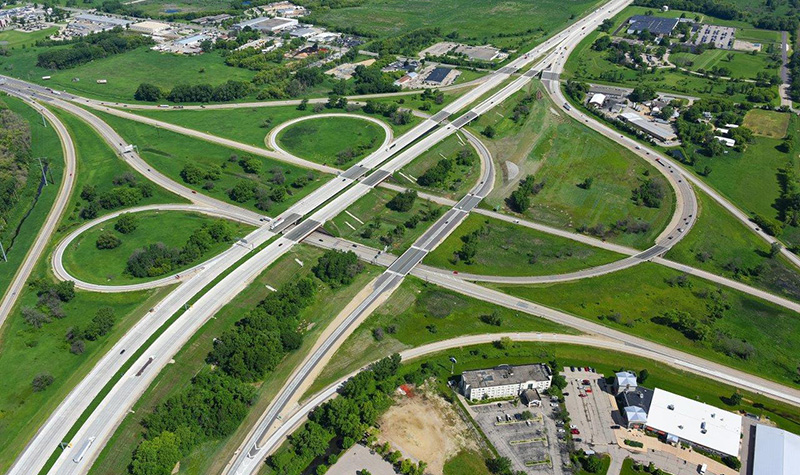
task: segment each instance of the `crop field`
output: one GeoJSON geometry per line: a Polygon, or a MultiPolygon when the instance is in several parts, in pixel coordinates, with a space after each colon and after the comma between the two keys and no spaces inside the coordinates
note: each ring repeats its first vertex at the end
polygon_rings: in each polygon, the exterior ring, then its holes
{"type": "Polygon", "coordinates": [[[147,82],[168,90],[178,84],[194,84],[207,83],[213,85],[218,85],[230,79],[249,81],[255,72],[225,65],[222,56],[216,52],[192,56],[161,53],[143,47],[132,51],[97,60],[70,69],[54,71],[36,66],[36,57],[43,48],[30,48],[7,57],[0,56],[0,70],[4,74],[47,86],[57,90],[65,90],[88,97],[119,102],[134,102],[134,94],[140,83],[147,82]],[[107,79],[107,84],[97,84],[98,79],[107,79]],[[42,80],[42,76],[51,76],[50,80],[42,80]]]}
{"type": "MultiPolygon", "coordinates": [[[[133,214],[138,218],[138,227],[130,234],[122,234],[114,230],[114,224],[118,218],[101,223],[83,233],[74,240],[64,255],[64,267],[73,276],[84,281],[98,284],[117,285],[160,279],[170,274],[149,278],[138,278],[125,273],[127,261],[134,251],[151,244],[161,243],[171,248],[180,248],[185,245],[190,235],[196,230],[219,219],[195,213],[154,211],[133,214]],[[111,232],[123,242],[114,249],[99,250],[95,244],[98,237],[105,232],[111,232]]],[[[215,244],[199,258],[190,264],[175,269],[170,273],[176,273],[197,265],[230,247],[233,242],[221,242],[215,244]]],[[[254,228],[240,223],[229,222],[235,237],[242,237],[254,228]]]]}
{"type": "Polygon", "coordinates": [[[230,197],[229,190],[242,181],[249,183],[254,187],[267,187],[269,182],[275,184],[276,175],[282,175],[287,185],[302,177],[311,178],[305,186],[298,188],[287,186],[287,195],[283,201],[273,202],[265,212],[278,214],[323,184],[326,178],[315,172],[260,156],[253,156],[215,144],[100,112],[95,113],[121,134],[129,144],[143,144],[138,148],[144,160],[163,173],[178,182],[183,183],[201,193],[229,202],[256,209],[257,199],[254,193],[249,199],[242,202],[236,202],[230,197]],[[213,166],[219,166],[222,170],[218,181],[212,181],[213,185],[209,190],[204,181],[200,183],[186,183],[181,176],[181,172],[189,162],[204,169],[209,169],[213,166]],[[240,162],[246,159],[258,161],[261,165],[258,173],[246,173],[240,162]]]}
{"type": "Polygon", "coordinates": [[[387,251],[400,254],[406,250],[433,223],[420,221],[414,228],[405,227],[405,223],[413,216],[440,206],[417,197],[411,210],[403,212],[389,209],[387,204],[398,192],[376,187],[366,195],[358,200],[345,211],[326,223],[325,227],[331,234],[376,248],[383,249],[387,246],[387,251]]]}
{"type": "Polygon", "coordinates": [[[495,287],[506,293],[570,313],[622,331],[783,383],[791,384],[796,377],[796,356],[800,350],[800,324],[794,312],[726,288],[722,288],[694,277],[682,278],[680,272],[649,263],[644,263],[631,268],[603,276],[572,282],[547,285],[529,285],[525,286],[499,285],[495,287]],[[681,332],[668,326],[653,322],[667,310],[689,313],[691,319],[705,322],[708,327],[708,337],[699,341],[689,339],[681,332]],[[719,319],[709,316],[709,309],[721,301],[728,308],[719,319]],[[746,357],[729,356],[725,353],[738,344],[747,346],[746,357]]]}
{"type": "Polygon", "coordinates": [[[528,31],[541,28],[546,32],[554,32],[568,23],[570,19],[592,10],[597,2],[589,0],[573,0],[566,2],[555,0],[505,0],[499,3],[491,0],[456,0],[445,2],[430,0],[375,0],[356,7],[325,10],[312,14],[311,21],[335,27],[343,27],[376,33],[382,37],[394,36],[425,27],[440,27],[444,36],[456,31],[460,41],[487,42],[503,47],[517,44],[520,39],[524,41],[532,37],[528,31]]]}
{"type": "Polygon", "coordinates": [[[386,134],[381,127],[372,122],[358,118],[344,117],[325,117],[301,121],[288,126],[280,132],[277,138],[278,144],[288,152],[296,156],[321,164],[345,168],[377,149],[383,142],[386,134]]]}
{"type": "Polygon", "coordinates": [[[791,115],[788,113],[784,113],[759,109],[751,109],[746,115],[742,125],[752,130],[755,135],[777,139],[781,139],[785,137],[789,127],[791,115]]]}
{"type": "Polygon", "coordinates": [[[531,198],[531,206],[523,215],[542,223],[571,230],[584,226],[592,227],[601,224],[607,228],[618,221],[625,219],[649,223],[649,229],[638,234],[621,234],[607,238],[616,242],[637,247],[648,247],[668,222],[674,208],[674,193],[660,173],[633,153],[619,148],[615,143],[577,122],[558,113],[550,99],[534,100],[530,105],[530,115],[516,123],[512,120],[512,111],[525,93],[518,93],[510,98],[492,113],[482,116],[469,126],[477,136],[489,125],[497,131],[494,138],[480,137],[498,162],[496,166],[499,172],[509,166],[500,160],[511,162],[520,171],[514,177],[500,172],[494,189],[484,203],[488,206],[510,212],[505,201],[525,176],[534,176],[536,182],[543,182],[542,190],[531,198]],[[649,208],[636,205],[631,198],[633,190],[650,177],[660,182],[664,191],[661,208],[649,208]],[[588,189],[577,186],[588,177],[594,178],[592,184],[588,189]]]}
{"type": "Polygon", "coordinates": [[[487,275],[531,276],[540,275],[561,274],[608,263],[625,257],[615,253],[503,221],[472,214],[443,242],[425,258],[424,263],[432,266],[469,273],[487,275]],[[473,263],[469,264],[458,258],[458,252],[463,246],[462,237],[476,232],[487,233],[479,238],[480,243],[473,263]]]}

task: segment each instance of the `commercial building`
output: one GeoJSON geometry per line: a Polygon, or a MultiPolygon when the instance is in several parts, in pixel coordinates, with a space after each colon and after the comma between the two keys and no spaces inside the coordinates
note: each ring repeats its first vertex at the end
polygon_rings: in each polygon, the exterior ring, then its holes
{"type": "Polygon", "coordinates": [[[632,372],[628,371],[622,371],[615,374],[614,386],[615,394],[619,395],[621,393],[629,391],[635,391],[638,386],[636,374],[632,372]]]}
{"type": "Polygon", "coordinates": [[[243,21],[232,26],[233,30],[240,31],[248,27],[265,33],[276,33],[292,27],[296,27],[299,23],[297,19],[284,18],[278,17],[273,18],[263,17],[260,17],[244,21],[243,21]]]}
{"type": "Polygon", "coordinates": [[[144,21],[130,25],[130,30],[142,33],[148,35],[156,35],[169,29],[170,29],[170,25],[165,23],[152,21],[144,21]]]}
{"type": "Polygon", "coordinates": [[[720,455],[729,455],[738,458],[742,428],[742,419],[740,415],[659,389],[655,389],[647,417],[646,428],[666,437],[668,442],[679,443],[686,443],[720,455]]]}
{"type": "Polygon", "coordinates": [[[130,20],[101,15],[87,14],[80,14],[73,18],[80,22],[82,22],[99,26],[103,31],[112,29],[116,27],[124,27],[132,23],[130,20]]]}
{"type": "Polygon", "coordinates": [[[321,30],[315,28],[307,27],[300,27],[294,29],[289,32],[289,35],[294,38],[303,38],[305,39],[315,35],[321,32],[321,30]]]}
{"type": "Polygon", "coordinates": [[[648,414],[654,393],[653,390],[638,386],[626,391],[619,392],[616,398],[620,414],[623,416],[626,427],[631,428],[643,428],[647,424],[648,414]]]}
{"type": "Polygon", "coordinates": [[[465,397],[474,401],[485,399],[516,397],[526,390],[530,389],[538,391],[544,391],[550,387],[552,380],[552,375],[548,366],[541,364],[530,364],[517,366],[501,365],[494,368],[469,371],[465,371],[461,377],[460,388],[465,397]]]}
{"type": "Polygon", "coordinates": [[[755,425],[755,445],[753,450],[752,475],[789,475],[798,473],[800,465],[800,436],[774,427],[763,425],[755,425]]]}
{"type": "Polygon", "coordinates": [[[592,105],[598,107],[602,107],[606,99],[606,95],[599,93],[592,95],[591,99],[589,101],[589,105],[592,105]]]}
{"type": "Polygon", "coordinates": [[[424,82],[429,85],[436,86],[443,86],[451,84],[460,74],[460,72],[454,69],[440,66],[435,68],[425,77],[424,82]]]}
{"type": "Polygon", "coordinates": [[[220,14],[218,15],[201,17],[196,19],[192,20],[192,22],[200,25],[209,25],[218,24],[224,21],[232,18],[232,16],[228,14],[220,14]]]}
{"type": "Polygon", "coordinates": [[[643,31],[648,31],[655,35],[670,35],[679,22],[679,19],[658,17],[650,15],[636,15],[629,18],[628,21],[627,34],[641,33],[643,31]]]}
{"type": "Polygon", "coordinates": [[[633,127],[663,142],[669,142],[675,140],[677,136],[672,126],[663,125],[659,125],[652,122],[648,121],[638,114],[633,112],[624,112],[618,116],[633,127]]]}

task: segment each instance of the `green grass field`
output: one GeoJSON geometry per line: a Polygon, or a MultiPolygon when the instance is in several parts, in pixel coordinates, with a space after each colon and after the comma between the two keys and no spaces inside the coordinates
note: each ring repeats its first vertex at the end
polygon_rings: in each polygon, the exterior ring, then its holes
{"type": "Polygon", "coordinates": [[[101,59],[70,69],[53,71],[36,66],[36,57],[43,48],[29,48],[6,57],[0,56],[0,69],[2,73],[47,86],[57,90],[64,90],[88,97],[118,102],[135,102],[133,95],[140,83],[147,82],[168,90],[178,84],[196,84],[205,83],[216,85],[231,79],[249,81],[255,73],[246,69],[232,67],[225,65],[221,54],[216,52],[194,56],[160,53],[145,47],[139,49],[101,59]],[[107,79],[107,84],[97,84],[97,79],[107,79]],[[42,80],[42,76],[51,76],[50,80],[42,80]]]}
{"type": "MultiPolygon", "coordinates": [[[[91,283],[113,285],[120,285],[157,280],[170,274],[149,278],[138,278],[125,273],[127,260],[135,250],[151,244],[162,243],[169,247],[181,248],[187,241],[190,235],[205,224],[209,224],[219,220],[202,214],[172,211],[164,212],[152,211],[136,213],[138,220],[138,228],[129,234],[122,234],[113,229],[116,218],[99,224],[81,234],[71,243],[64,256],[64,267],[75,278],[91,283]],[[95,245],[97,238],[104,232],[111,232],[123,241],[119,247],[113,249],[99,250],[95,245]]],[[[195,266],[227,249],[231,246],[231,242],[216,243],[198,259],[191,263],[175,269],[172,273],[176,273],[195,266]]],[[[235,237],[243,237],[255,228],[236,222],[229,222],[235,237]]]]}
{"type": "Polygon", "coordinates": [[[797,378],[795,357],[800,349],[800,323],[793,312],[732,290],[723,289],[697,278],[688,277],[684,287],[669,282],[680,276],[679,272],[650,263],[643,264],[607,275],[579,281],[547,285],[514,286],[510,285],[493,286],[506,293],[555,308],[632,334],[783,383],[795,384],[797,378]],[[695,319],[706,323],[711,329],[705,341],[694,342],[672,328],[654,323],[651,319],[671,309],[689,313],[695,319]],[[717,337],[725,336],[733,342],[745,342],[753,347],[748,359],[728,356],[717,349],[717,337]],[[715,299],[729,308],[719,320],[710,316],[709,309],[715,305],[714,294],[718,291],[720,296],[715,299]]]}
{"type": "Polygon", "coordinates": [[[480,158],[461,132],[448,137],[420,155],[407,165],[393,175],[393,181],[402,186],[454,199],[460,199],[475,185],[480,176],[480,158]],[[415,180],[435,165],[443,158],[454,159],[460,150],[468,150],[475,155],[475,159],[472,165],[456,165],[442,185],[433,187],[425,187],[418,184],[415,180]]]}
{"type": "Polygon", "coordinates": [[[58,27],[52,27],[34,32],[25,32],[12,30],[0,31],[0,46],[2,46],[9,50],[13,51],[19,48],[32,45],[37,41],[44,39],[53,34],[58,32],[58,27]]]}
{"type": "Polygon", "coordinates": [[[509,0],[499,3],[488,0],[456,0],[448,2],[432,2],[428,0],[376,0],[356,7],[320,10],[312,15],[309,21],[327,25],[334,28],[341,27],[354,28],[359,31],[370,31],[382,37],[391,37],[424,27],[440,27],[443,35],[457,31],[459,41],[482,43],[490,42],[500,47],[509,47],[527,43],[534,39],[539,42],[543,35],[534,33],[539,27],[547,33],[558,31],[579,16],[593,9],[597,3],[590,0],[576,0],[565,3],[554,0],[509,0]]]}
{"type": "Polygon", "coordinates": [[[445,463],[443,470],[443,475],[461,475],[465,474],[476,475],[489,475],[490,473],[486,466],[484,457],[472,450],[463,449],[445,463]]]}
{"type": "MultiPolygon", "coordinates": [[[[416,370],[425,363],[441,381],[457,378],[463,371],[491,367],[501,364],[513,365],[546,362],[555,357],[560,366],[592,366],[600,373],[609,376],[621,369],[637,371],[647,368],[649,375],[644,386],[650,388],[658,387],[686,397],[734,412],[738,410],[767,417],[781,428],[796,433],[800,433],[800,408],[742,390],[743,403],[735,407],[727,406],[722,400],[740,389],[675,368],[661,362],[613,351],[573,345],[561,344],[520,342],[507,349],[499,349],[489,344],[461,347],[434,354],[407,362],[400,371],[401,375],[416,370]],[[451,376],[451,356],[457,359],[451,376]]],[[[450,390],[440,384],[441,389],[450,390]]]]}
{"type": "MultiPolygon", "coordinates": [[[[645,472],[633,470],[633,468],[635,461],[630,458],[626,458],[623,462],[623,464],[619,475],[640,475],[645,472]]],[[[672,475],[668,472],[662,471],[662,475],[672,475]]]]}
{"type": "Polygon", "coordinates": [[[650,223],[649,231],[637,234],[620,234],[607,238],[615,242],[641,248],[651,245],[654,239],[666,225],[674,209],[674,193],[666,180],[651,166],[631,152],[619,148],[617,144],[577,122],[560,115],[550,99],[532,100],[529,116],[518,124],[512,120],[513,110],[526,92],[535,94],[538,83],[530,90],[517,93],[494,110],[473,122],[470,126],[476,135],[490,125],[498,132],[493,139],[481,137],[497,163],[498,176],[493,190],[483,204],[511,213],[504,200],[517,188],[519,180],[531,174],[537,182],[545,182],[542,190],[531,199],[531,206],[524,215],[529,218],[550,225],[574,231],[584,225],[590,227],[601,224],[608,228],[618,221],[625,219],[650,223]],[[632,192],[645,179],[647,174],[662,183],[665,194],[661,208],[638,207],[632,200],[632,192]],[[520,172],[512,178],[504,170],[506,160],[517,166],[520,172]],[[577,186],[588,177],[594,178],[590,189],[583,189],[577,186]]]}
{"type": "Polygon", "coordinates": [[[503,221],[472,214],[443,242],[425,258],[424,263],[436,267],[477,274],[523,276],[560,274],[600,265],[624,258],[622,255],[503,221]],[[481,229],[487,230],[488,234],[480,239],[481,243],[473,264],[467,264],[455,256],[456,252],[461,249],[463,243],[461,237],[481,229]]]}
{"type": "Polygon", "coordinates": [[[112,127],[130,143],[139,145],[139,153],[151,166],[172,179],[209,196],[256,210],[256,196],[245,202],[237,203],[232,201],[227,192],[243,179],[255,186],[269,187],[268,183],[274,180],[275,174],[282,173],[287,185],[300,177],[308,176],[312,179],[302,188],[287,187],[288,196],[281,202],[274,202],[266,212],[272,214],[278,214],[311,192],[327,180],[322,174],[260,156],[254,156],[201,140],[100,112],[94,112],[112,127]],[[222,168],[221,178],[214,182],[213,190],[203,189],[204,183],[191,184],[185,183],[180,174],[187,163],[192,163],[202,168],[207,169],[215,165],[222,168]],[[261,173],[246,173],[237,160],[251,157],[261,162],[261,173]]]}
{"type": "Polygon", "coordinates": [[[386,205],[398,192],[379,188],[375,188],[366,195],[358,200],[345,211],[323,225],[325,229],[333,235],[380,249],[387,247],[389,252],[400,254],[410,247],[413,243],[433,222],[419,222],[415,228],[410,229],[403,226],[408,219],[422,211],[439,206],[417,197],[411,210],[407,212],[400,212],[389,209],[386,205]],[[404,230],[401,235],[391,233],[398,227],[404,230]],[[381,238],[391,234],[391,240],[381,238]]]}
{"type": "Polygon", "coordinates": [[[788,113],[784,113],[759,109],[752,109],[746,114],[742,125],[752,130],[754,134],[770,138],[781,139],[785,137],[789,127],[791,115],[788,113]]]}
{"type": "Polygon", "coordinates": [[[573,330],[542,319],[501,307],[446,290],[413,277],[408,277],[392,295],[366,319],[340,347],[305,394],[306,398],[330,384],[370,362],[395,352],[429,343],[465,335],[518,331],[531,332],[578,333],[573,330]],[[499,326],[485,323],[480,316],[496,314],[502,322],[499,326]],[[375,338],[373,330],[382,328],[384,336],[380,341],[375,338]]]}
{"type": "MultiPolygon", "coordinates": [[[[297,110],[297,106],[281,106],[279,107],[239,108],[234,109],[176,110],[133,110],[137,114],[223,137],[257,147],[268,147],[266,143],[266,137],[270,130],[283,122],[296,118],[315,114],[311,105],[304,111],[297,110]]],[[[389,123],[395,135],[400,135],[408,130],[421,120],[414,116],[409,124],[399,126],[389,123]]],[[[323,112],[342,112],[338,109],[323,109],[323,112]]],[[[381,115],[374,117],[382,119],[381,115]]]]}
{"type": "Polygon", "coordinates": [[[700,207],[698,219],[687,235],[666,254],[667,258],[748,284],[794,300],[800,300],[800,276],[794,266],[783,257],[769,258],[770,246],[742,224],[737,219],[700,190],[695,190],[700,207]]]}
{"type": "Polygon", "coordinates": [[[28,181],[24,189],[19,192],[20,198],[18,203],[10,214],[0,234],[8,261],[0,263],[0,289],[7,289],[15,273],[25,258],[52,206],[63,178],[64,162],[62,147],[58,136],[50,125],[43,124],[41,116],[33,109],[20,100],[9,96],[0,99],[9,109],[23,117],[29,123],[31,134],[31,156],[36,157],[45,157],[50,162],[48,177],[51,184],[43,188],[36,204],[32,204],[39,186],[41,173],[38,162],[31,161],[28,181]],[[30,215],[25,217],[33,205],[30,215]]]}
{"type": "Polygon", "coordinates": [[[385,132],[381,127],[370,121],[348,117],[327,117],[305,120],[288,126],[279,133],[276,139],[279,146],[293,155],[321,164],[346,168],[375,150],[382,144],[385,137],[385,132]]]}
{"type": "Polygon", "coordinates": [[[751,54],[743,52],[716,49],[704,51],[701,55],[690,53],[676,53],[670,55],[670,62],[693,71],[710,71],[713,67],[726,68],[731,71],[730,77],[736,78],[755,79],[758,72],[766,71],[777,74],[780,67],[780,63],[775,64],[766,54],[751,54]],[[732,54],[733,58],[728,62],[727,55],[732,54]]]}
{"type": "MultiPolygon", "coordinates": [[[[277,288],[302,276],[310,275],[310,268],[323,251],[307,246],[297,246],[267,269],[251,284],[204,325],[181,350],[175,358],[175,363],[169,366],[158,375],[156,380],[134,406],[136,412],[127,416],[119,427],[91,470],[91,475],[126,473],[133,451],[141,439],[141,419],[159,403],[187,386],[193,376],[206,367],[205,358],[212,347],[213,338],[219,335],[229,328],[268,293],[267,285],[277,288]],[[295,261],[296,257],[306,265],[301,268],[295,261]]],[[[334,291],[316,279],[317,291],[315,303],[304,310],[301,317],[310,325],[301,349],[288,355],[258,388],[256,400],[245,421],[234,434],[222,440],[203,444],[181,461],[181,473],[194,474],[219,473],[252,426],[262,414],[292,371],[309,352],[315,341],[330,322],[371,279],[378,275],[380,269],[368,267],[351,285],[334,291]]]]}

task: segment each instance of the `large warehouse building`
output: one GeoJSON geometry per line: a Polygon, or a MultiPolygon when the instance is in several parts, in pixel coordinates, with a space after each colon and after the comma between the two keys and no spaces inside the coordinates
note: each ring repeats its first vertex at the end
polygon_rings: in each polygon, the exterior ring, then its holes
{"type": "Polygon", "coordinates": [[[469,371],[462,372],[461,389],[464,396],[473,401],[484,399],[502,398],[519,396],[523,391],[530,389],[541,391],[548,389],[551,385],[552,377],[549,367],[543,364],[530,364],[517,366],[501,365],[494,368],[469,371]]]}
{"type": "Polygon", "coordinates": [[[718,454],[738,457],[739,453],[742,428],[742,419],[740,415],[659,389],[655,389],[647,417],[646,428],[666,436],[668,442],[682,442],[697,446],[718,454]]]}
{"type": "Polygon", "coordinates": [[[765,425],[756,425],[755,446],[753,453],[752,475],[784,475],[797,474],[800,466],[800,436],[777,428],[765,425]]]}

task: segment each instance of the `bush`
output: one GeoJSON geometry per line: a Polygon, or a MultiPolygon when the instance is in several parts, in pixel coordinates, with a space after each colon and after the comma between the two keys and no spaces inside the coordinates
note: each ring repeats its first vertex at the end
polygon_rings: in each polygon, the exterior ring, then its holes
{"type": "Polygon", "coordinates": [[[117,231],[124,234],[128,234],[134,231],[138,226],[138,217],[131,213],[124,213],[119,217],[114,226],[117,231]]]}
{"type": "Polygon", "coordinates": [[[160,88],[152,84],[148,83],[141,83],[134,94],[134,98],[139,101],[151,102],[155,102],[159,100],[163,97],[163,93],[160,88]]]}
{"type": "Polygon", "coordinates": [[[32,383],[32,388],[34,392],[39,392],[44,391],[48,387],[54,382],[54,378],[51,374],[47,373],[41,373],[33,378],[32,383]]]}
{"type": "Polygon", "coordinates": [[[23,307],[21,311],[24,320],[30,325],[36,328],[41,328],[44,323],[49,323],[51,320],[51,318],[40,311],[32,307],[23,307]]]}
{"type": "Polygon", "coordinates": [[[327,250],[319,259],[317,265],[311,269],[318,278],[333,288],[349,285],[359,273],[363,270],[364,266],[358,259],[357,255],[351,251],[344,252],[335,250],[327,250]]]}
{"type": "Polygon", "coordinates": [[[254,193],[253,186],[249,181],[241,180],[228,192],[230,198],[235,201],[239,203],[245,202],[249,200],[253,197],[254,193]]]}
{"type": "Polygon", "coordinates": [[[623,444],[633,447],[641,448],[645,445],[641,442],[627,439],[625,439],[623,444]]]}
{"type": "Polygon", "coordinates": [[[121,241],[116,235],[109,231],[105,231],[99,235],[96,241],[96,247],[101,250],[112,249],[118,247],[121,243],[121,241]]]}
{"type": "Polygon", "coordinates": [[[397,194],[385,205],[390,209],[399,212],[406,212],[411,210],[417,197],[417,192],[414,190],[409,190],[397,194]]]}

